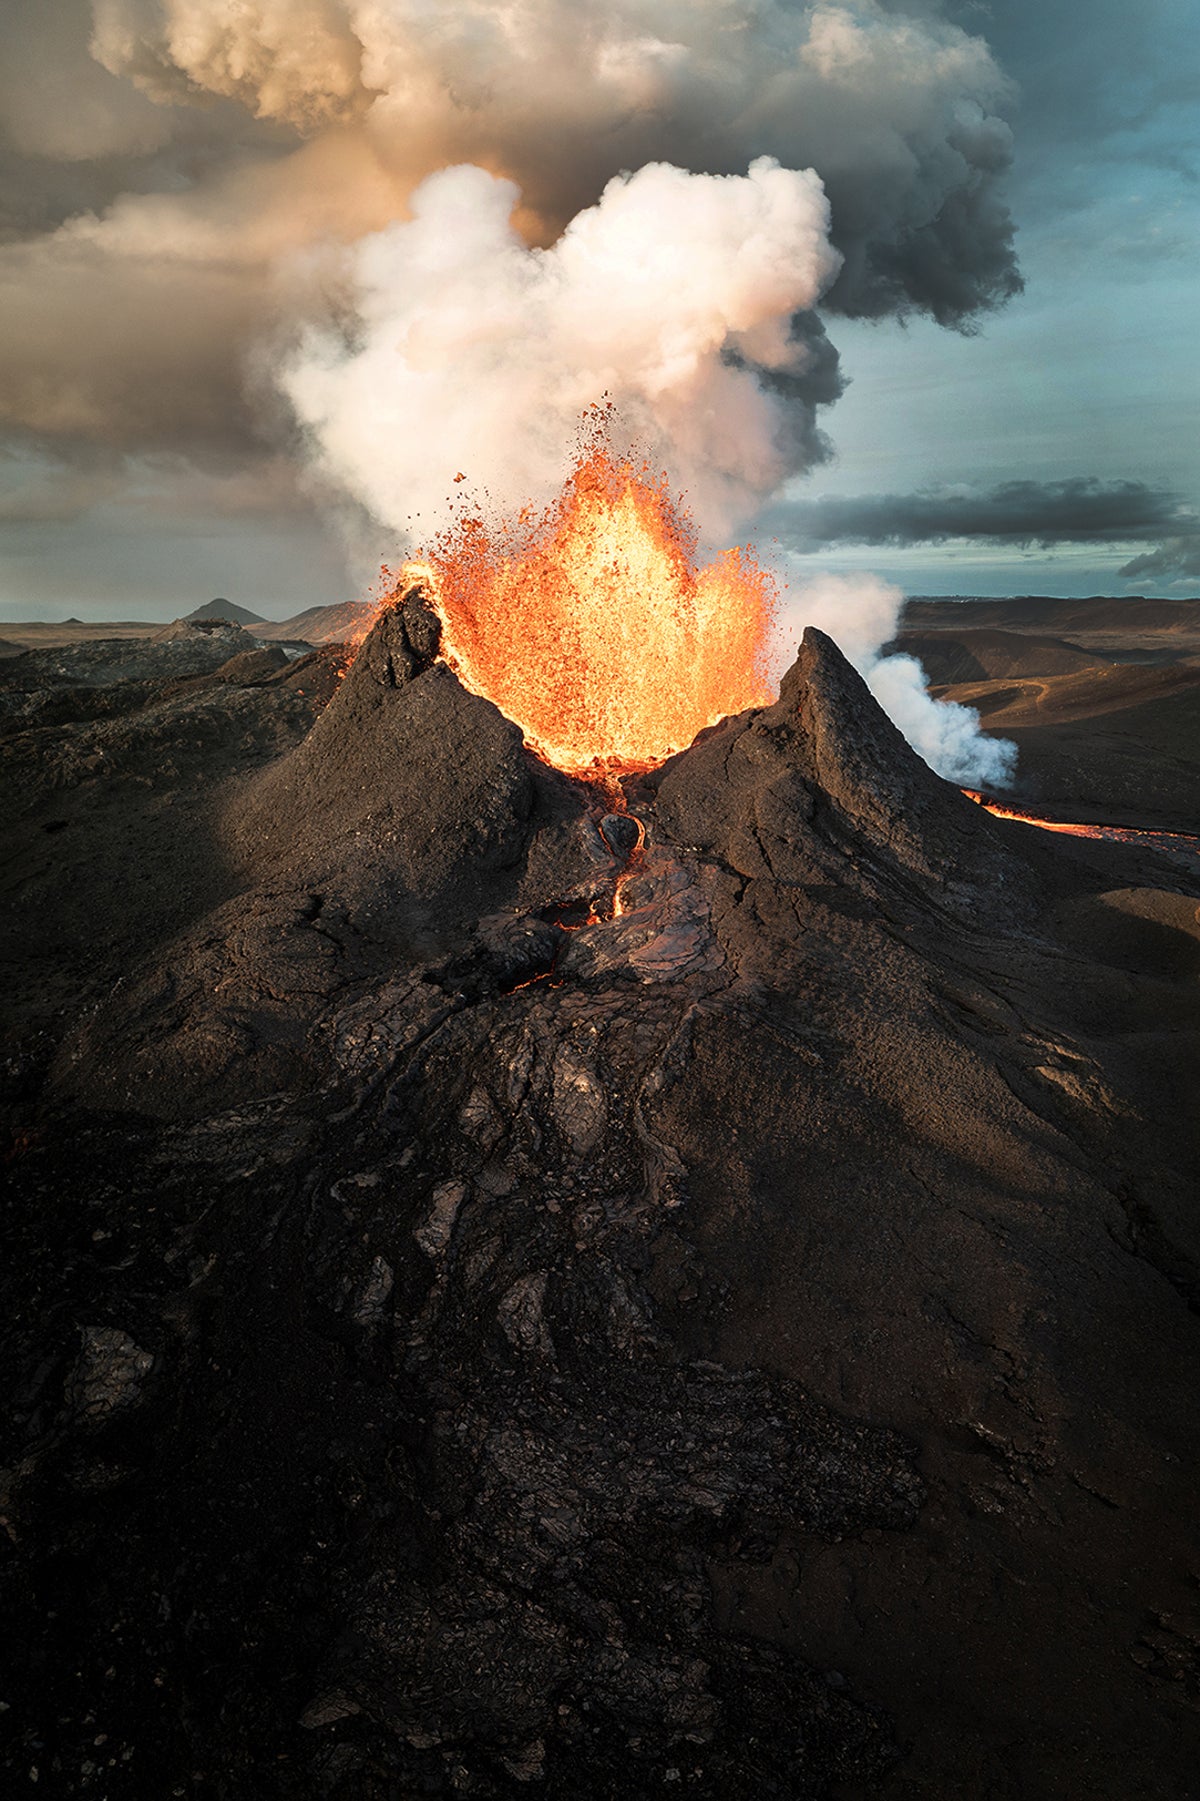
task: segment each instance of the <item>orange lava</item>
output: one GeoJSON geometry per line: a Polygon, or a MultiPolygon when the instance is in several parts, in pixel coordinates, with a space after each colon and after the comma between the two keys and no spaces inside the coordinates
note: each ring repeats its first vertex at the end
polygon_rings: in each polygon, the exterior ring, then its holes
{"type": "MultiPolygon", "coordinates": [[[[625,911],[622,895],[623,886],[640,870],[643,860],[645,837],[644,825],[641,820],[634,818],[637,833],[635,842],[626,856],[623,866],[615,881],[612,899],[610,917],[614,920],[622,916],[625,911]]],[[[618,854],[617,849],[610,841],[602,822],[599,827],[600,835],[606,846],[614,855],[618,854]]]]}
{"type": "Polygon", "coordinates": [[[1039,827],[1049,831],[1090,838],[1100,838],[1120,832],[1120,828],[1104,828],[1086,824],[1054,821],[1022,813],[991,799],[978,791],[963,788],[964,795],[995,816],[1039,827]]]}
{"type": "Polygon", "coordinates": [[[775,583],[744,548],[730,549],[704,568],[698,565],[694,527],[663,476],[614,453],[600,435],[588,445],[559,496],[540,514],[529,508],[497,525],[470,511],[439,537],[420,564],[408,564],[403,576],[423,580],[443,621],[442,654],[468,688],[492,700],[546,760],[578,776],[653,767],[723,717],[772,700],[766,662],[776,601],[775,583]]]}
{"type": "Polygon", "coordinates": [[[1047,831],[1091,839],[1144,844],[1156,844],[1190,851],[1200,846],[1200,840],[1190,834],[1173,833],[1143,829],[1060,821],[1023,813],[994,800],[978,791],[963,788],[962,793],[994,816],[1034,826],[1047,831]]]}

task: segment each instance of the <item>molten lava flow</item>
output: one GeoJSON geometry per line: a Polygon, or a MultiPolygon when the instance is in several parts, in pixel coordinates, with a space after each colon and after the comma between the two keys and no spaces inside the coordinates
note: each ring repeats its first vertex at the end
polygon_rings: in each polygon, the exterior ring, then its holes
{"type": "Polygon", "coordinates": [[[771,701],[765,663],[776,597],[773,580],[744,549],[729,550],[707,567],[697,567],[695,531],[662,477],[615,455],[602,440],[592,440],[558,498],[539,516],[530,509],[496,527],[476,514],[464,517],[436,541],[424,562],[404,572],[424,580],[443,622],[443,654],[467,687],[488,698],[521,727],[531,747],[560,768],[581,775],[654,766],[726,715],[771,701]]]}
{"type": "Polygon", "coordinates": [[[1163,832],[1143,829],[1060,821],[1023,813],[992,799],[979,791],[963,788],[962,793],[994,816],[1034,826],[1047,831],[1091,839],[1147,845],[1159,844],[1168,849],[1177,849],[1194,853],[1200,850],[1200,840],[1190,834],[1163,832]]]}
{"type": "Polygon", "coordinates": [[[963,794],[993,815],[1031,825],[1047,830],[1081,837],[1098,838],[1121,835],[1121,828],[1106,828],[1086,824],[1054,821],[1022,813],[988,797],[981,792],[969,789],[962,789],[963,794]]]}
{"type": "Polygon", "coordinates": [[[637,872],[642,864],[645,841],[645,829],[641,820],[628,813],[621,796],[621,811],[607,816],[599,822],[598,831],[603,842],[613,856],[624,859],[614,882],[610,919],[615,920],[625,912],[621,890],[637,872]],[[615,837],[614,830],[618,826],[625,826],[624,844],[615,837]]]}

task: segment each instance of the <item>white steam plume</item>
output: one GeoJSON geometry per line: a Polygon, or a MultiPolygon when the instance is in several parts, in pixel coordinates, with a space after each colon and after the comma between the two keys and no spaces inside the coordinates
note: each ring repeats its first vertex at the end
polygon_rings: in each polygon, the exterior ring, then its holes
{"type": "Polygon", "coordinates": [[[509,218],[519,197],[513,184],[466,165],[433,175],[413,196],[413,218],[369,237],[344,255],[357,301],[352,341],[330,330],[310,333],[285,362],[277,379],[310,436],[318,468],[404,540],[419,512],[423,534],[440,526],[459,471],[504,505],[543,500],[558,487],[581,411],[607,393],[633,437],[683,483],[705,531],[725,536],[801,465],[790,405],[761,377],[802,376],[812,352],[792,331],[792,316],[812,306],[840,264],[828,241],[828,209],[819,178],[762,158],[742,177],[698,176],[658,163],[609,182],[598,204],[577,215],[552,249],[527,249],[509,218]]]}
{"type": "Polygon", "coordinates": [[[977,711],[960,704],[935,700],[926,692],[924,671],[917,659],[905,654],[884,655],[883,646],[894,637],[899,625],[904,596],[898,588],[870,575],[847,576],[820,575],[798,581],[788,597],[787,624],[799,634],[805,625],[815,625],[835,640],[909,743],[937,774],[956,784],[988,790],[1009,785],[1015,772],[1017,749],[1011,742],[982,735],[977,711]]]}

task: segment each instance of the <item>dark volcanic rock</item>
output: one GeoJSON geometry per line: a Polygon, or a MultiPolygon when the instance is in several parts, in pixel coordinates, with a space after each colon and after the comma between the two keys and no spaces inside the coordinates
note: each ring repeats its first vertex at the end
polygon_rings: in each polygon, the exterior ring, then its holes
{"type": "Polygon", "coordinates": [[[693,749],[669,761],[655,779],[659,815],[683,841],[718,853],[744,876],[772,875],[789,884],[837,881],[846,857],[869,857],[920,878],[923,888],[971,905],[983,891],[1028,880],[1028,871],[1007,851],[989,816],[931,771],[911,750],[833,642],[819,630],[807,628],[798,658],[784,680],[775,706],[728,721],[702,737],[693,749]]]}
{"type": "Polygon", "coordinates": [[[518,729],[486,701],[466,691],[436,655],[439,632],[436,618],[418,591],[385,612],[358,654],[340,690],[303,746],[286,762],[268,771],[230,819],[230,836],[251,869],[336,870],[342,880],[352,880],[351,865],[368,888],[386,889],[385,906],[404,896],[429,912],[481,910],[480,899],[491,878],[517,864],[525,847],[534,800],[534,772],[518,729]]]}
{"type": "Polygon", "coordinates": [[[282,648],[274,645],[240,651],[220,666],[216,672],[223,680],[239,685],[248,685],[266,679],[288,666],[288,658],[282,648]]]}
{"type": "Polygon", "coordinates": [[[77,1419],[98,1427],[107,1424],[113,1416],[137,1405],[154,1360],[151,1354],[142,1350],[126,1332],[110,1327],[88,1327],[83,1331],[83,1348],[79,1359],[67,1378],[65,1389],[66,1398],[77,1419]]]}
{"type": "MultiPolygon", "coordinates": [[[[1200,1238],[1192,1188],[1197,1021],[1191,966],[1199,882],[1134,848],[1038,842],[986,816],[916,760],[829,640],[811,632],[776,705],[724,723],[652,777],[589,789],[543,768],[507,722],[436,660],[435,620],[412,594],[384,615],[306,740],[223,795],[224,883],[61,1037],[50,1075],[15,1119],[13,1261],[24,1287],[6,1314],[15,1406],[4,1445],[10,1639],[38,1647],[7,1685],[13,1778],[69,1793],[99,1771],[110,1796],[475,1797],[866,1797],[1184,1801],[1200,1751],[1194,1528],[1200,1238]]],[[[283,684],[223,696],[268,708],[283,684]]]]}
{"type": "Polygon", "coordinates": [[[225,647],[227,655],[236,649],[249,648],[253,641],[238,621],[219,617],[198,618],[194,616],[174,620],[151,635],[148,641],[150,645],[185,644],[194,648],[203,646],[206,642],[216,647],[225,647]]]}
{"type": "Polygon", "coordinates": [[[0,730],[6,732],[39,724],[60,724],[85,714],[90,705],[111,709],[112,701],[102,691],[116,689],[122,700],[134,695],[139,705],[151,690],[144,685],[211,674],[237,654],[254,650],[253,641],[239,626],[216,621],[210,626],[178,621],[153,636],[142,639],[96,639],[69,646],[26,651],[5,665],[0,685],[0,730]]]}

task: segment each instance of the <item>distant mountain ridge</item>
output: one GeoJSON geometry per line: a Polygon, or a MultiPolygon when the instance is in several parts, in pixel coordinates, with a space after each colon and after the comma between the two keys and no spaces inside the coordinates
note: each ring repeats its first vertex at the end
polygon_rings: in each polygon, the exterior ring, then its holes
{"type": "Polygon", "coordinates": [[[1083,598],[1026,596],[1005,598],[912,596],[905,605],[902,624],[907,631],[923,626],[957,630],[968,626],[1067,635],[1075,631],[1126,631],[1138,625],[1144,629],[1193,631],[1200,622],[1200,598],[1094,597],[1083,598]]]}
{"type": "Polygon", "coordinates": [[[980,629],[1063,640],[1077,648],[1129,652],[1142,649],[1157,654],[1200,654],[1200,598],[1102,597],[1079,598],[1026,596],[1000,599],[915,597],[906,603],[901,620],[901,636],[934,632],[960,635],[980,629]]]}

